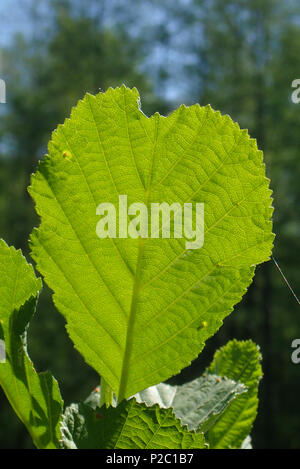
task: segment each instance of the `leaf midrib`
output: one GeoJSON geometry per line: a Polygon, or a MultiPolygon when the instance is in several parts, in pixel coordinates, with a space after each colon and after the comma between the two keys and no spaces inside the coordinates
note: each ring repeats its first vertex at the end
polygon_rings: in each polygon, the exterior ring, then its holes
{"type": "MultiPolygon", "coordinates": [[[[139,292],[140,292],[141,278],[142,262],[145,246],[145,239],[140,237],[139,242],[137,265],[134,279],[132,295],[132,299],[127,330],[126,337],[124,356],[121,375],[119,391],[118,395],[119,401],[121,401],[126,398],[126,391],[128,380],[130,359],[131,359],[135,323],[139,292]]],[[[153,166],[158,136],[159,118],[159,114],[155,114],[155,135],[153,145],[147,189],[146,190],[144,202],[147,208],[148,206],[151,190],[151,186],[153,174],[153,166]]]]}

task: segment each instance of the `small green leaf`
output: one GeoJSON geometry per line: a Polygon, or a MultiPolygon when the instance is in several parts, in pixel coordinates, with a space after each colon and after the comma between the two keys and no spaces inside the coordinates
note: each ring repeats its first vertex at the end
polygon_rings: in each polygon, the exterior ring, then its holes
{"type": "Polygon", "coordinates": [[[143,402],[147,405],[159,404],[160,406],[165,408],[172,407],[177,418],[190,429],[206,432],[220,415],[224,412],[228,405],[239,395],[246,391],[246,387],[242,384],[226,378],[221,378],[215,375],[204,375],[188,383],[178,386],[171,386],[162,383],[147,389],[135,395],[138,402],[143,402]]]}
{"type": "Polygon", "coordinates": [[[180,418],[183,424],[187,424],[189,429],[200,430],[206,432],[222,414],[233,400],[246,391],[246,387],[242,384],[226,378],[221,378],[215,375],[205,375],[189,383],[177,387],[177,391],[173,403],[174,410],[176,417],[180,418]]]}
{"type": "Polygon", "coordinates": [[[5,357],[0,364],[0,384],[17,415],[27,428],[37,448],[58,448],[60,435],[59,429],[62,412],[62,402],[57,382],[49,372],[37,374],[27,353],[26,340],[28,324],[33,315],[35,310],[38,293],[41,288],[41,280],[36,278],[32,266],[27,263],[21,252],[7,246],[1,239],[0,242],[0,337],[5,345],[5,357]]]}
{"type": "Polygon", "coordinates": [[[202,449],[206,447],[203,433],[191,431],[181,425],[180,421],[175,418],[172,409],[162,409],[157,405],[148,408],[145,404],[137,403],[134,398],[127,401],[123,401],[119,406],[106,408],[105,406],[96,410],[86,404],[73,404],[66,409],[62,427],[62,442],[64,448],[71,449],[186,449],[202,449]]]}
{"type": "Polygon", "coordinates": [[[260,363],[261,357],[258,346],[251,341],[241,341],[233,340],[216,352],[214,359],[208,370],[209,373],[227,377],[235,381],[245,384],[247,388],[247,392],[237,397],[229,406],[212,427],[206,434],[207,439],[211,448],[220,449],[237,449],[241,447],[243,442],[250,432],[257,413],[258,401],[257,395],[259,382],[262,376],[262,371],[260,363]]]}

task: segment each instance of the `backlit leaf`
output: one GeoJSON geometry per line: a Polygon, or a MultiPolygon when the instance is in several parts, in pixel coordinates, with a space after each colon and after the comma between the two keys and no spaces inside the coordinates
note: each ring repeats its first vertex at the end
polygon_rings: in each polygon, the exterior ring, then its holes
{"type": "Polygon", "coordinates": [[[59,429],[62,412],[62,402],[57,382],[49,372],[41,373],[36,372],[28,355],[26,346],[28,324],[35,310],[38,293],[41,288],[41,281],[35,277],[32,266],[27,263],[21,252],[7,246],[4,242],[0,239],[0,336],[5,346],[5,357],[0,363],[0,384],[15,412],[27,428],[37,448],[46,448],[51,449],[59,447],[60,430],[59,429]]]}
{"type": "Polygon", "coordinates": [[[88,94],[73,110],[71,117],[54,132],[49,147],[49,152],[33,177],[30,190],[42,223],[31,236],[32,254],[39,270],[54,293],[54,302],[67,321],[67,330],[77,349],[121,400],[167,379],[188,365],[201,351],[207,338],[213,335],[245,292],[253,277],[255,265],[268,260],[272,249],[271,198],[262,155],[253,139],[227,116],[223,116],[208,106],[182,106],[167,117],[156,114],[149,118],[140,111],[138,91],[123,87],[93,96],[88,94]],[[204,203],[204,246],[200,249],[189,249],[184,238],[114,238],[99,239],[95,233],[99,218],[96,212],[99,203],[112,203],[118,209],[120,195],[126,195],[128,204],[143,203],[150,210],[151,203],[204,203]]]}

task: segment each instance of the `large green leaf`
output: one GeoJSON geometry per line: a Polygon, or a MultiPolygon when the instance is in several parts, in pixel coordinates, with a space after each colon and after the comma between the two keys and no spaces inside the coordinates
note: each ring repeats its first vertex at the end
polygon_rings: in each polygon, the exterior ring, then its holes
{"type": "Polygon", "coordinates": [[[26,337],[28,324],[35,310],[37,296],[41,286],[41,280],[35,277],[32,266],[27,263],[21,252],[7,246],[4,242],[0,239],[0,337],[5,345],[5,354],[0,363],[0,383],[8,399],[19,418],[26,426],[37,448],[58,448],[60,433],[59,426],[62,413],[62,402],[57,382],[48,372],[38,374],[35,370],[32,363],[27,354],[26,343],[26,337]]]}
{"type": "Polygon", "coordinates": [[[247,392],[237,397],[228,407],[208,432],[207,436],[210,448],[219,449],[237,449],[241,447],[249,447],[250,442],[247,438],[257,414],[258,400],[257,394],[259,382],[262,376],[262,371],[260,363],[261,357],[258,346],[251,341],[241,341],[233,340],[216,352],[214,359],[208,370],[209,373],[225,376],[245,384],[247,388],[247,392]]]}
{"type": "Polygon", "coordinates": [[[162,409],[157,405],[149,407],[132,399],[128,401],[124,401],[117,407],[94,409],[85,403],[73,404],[65,410],[62,428],[62,439],[63,447],[69,449],[205,449],[204,433],[187,430],[174,415],[172,409],[162,409]]]}
{"type": "Polygon", "coordinates": [[[214,334],[246,290],[252,279],[255,264],[268,260],[272,249],[271,198],[261,151],[257,150],[256,142],[232,120],[207,106],[182,106],[166,118],[156,114],[149,119],[140,111],[138,91],[123,87],[93,96],[87,95],[72,112],[71,117],[54,132],[47,155],[32,180],[30,191],[41,219],[41,226],[31,234],[32,254],[39,270],[54,293],[55,304],[67,320],[67,329],[76,347],[90,365],[94,367],[121,400],[162,381],[177,373],[199,354],[207,338],[214,334]],[[187,249],[184,239],[141,238],[135,239],[98,239],[95,228],[100,219],[95,212],[100,203],[109,202],[118,207],[119,195],[128,195],[128,205],[138,201],[149,207],[151,203],[178,203],[197,202],[205,204],[205,240],[202,249],[187,249]]]}

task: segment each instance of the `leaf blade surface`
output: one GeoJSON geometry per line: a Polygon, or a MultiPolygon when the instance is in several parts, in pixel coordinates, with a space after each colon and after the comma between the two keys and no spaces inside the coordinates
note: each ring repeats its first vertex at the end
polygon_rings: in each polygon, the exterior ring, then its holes
{"type": "Polygon", "coordinates": [[[49,372],[37,373],[27,353],[27,330],[29,322],[35,311],[38,293],[41,288],[41,280],[35,277],[32,266],[27,263],[21,252],[7,246],[4,241],[0,240],[0,329],[1,339],[5,344],[5,359],[0,364],[0,383],[9,401],[19,418],[26,426],[35,444],[39,448],[55,449],[59,447],[60,430],[59,428],[63,405],[57,382],[49,372]]]}
{"type": "Polygon", "coordinates": [[[95,96],[87,95],[72,112],[71,118],[54,132],[47,155],[32,180],[30,191],[41,219],[41,226],[31,234],[32,254],[39,270],[54,293],[54,303],[66,318],[68,332],[76,347],[88,363],[96,369],[121,400],[167,379],[189,364],[201,351],[207,338],[214,334],[245,292],[253,277],[255,265],[269,259],[272,247],[271,198],[261,153],[252,139],[226,116],[214,111],[208,106],[182,106],[166,118],[156,114],[149,119],[140,111],[138,91],[121,87],[95,96]],[[196,250],[186,249],[185,239],[111,239],[98,239],[95,233],[97,222],[96,208],[100,203],[108,202],[118,206],[119,195],[127,195],[128,204],[139,202],[150,208],[151,203],[205,203],[205,235],[203,248],[196,250]]]}

